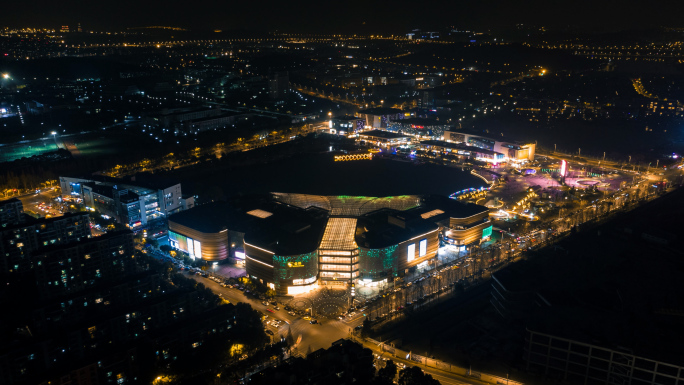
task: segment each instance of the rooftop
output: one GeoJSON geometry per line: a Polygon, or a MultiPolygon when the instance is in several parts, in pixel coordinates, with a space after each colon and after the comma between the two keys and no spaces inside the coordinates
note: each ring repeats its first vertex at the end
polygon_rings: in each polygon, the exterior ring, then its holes
{"type": "Polygon", "coordinates": [[[277,255],[284,256],[308,253],[317,250],[322,238],[328,217],[327,212],[318,208],[301,209],[276,202],[268,204],[269,211],[274,214],[258,221],[258,227],[251,231],[246,232],[244,242],[270,251],[277,255]]]}
{"type": "Polygon", "coordinates": [[[343,116],[333,117],[332,120],[345,121],[359,120],[363,120],[363,118],[355,116],[345,115],[343,116]]]}
{"type": "Polygon", "coordinates": [[[367,136],[388,139],[407,138],[410,136],[382,130],[372,130],[370,131],[359,132],[360,137],[361,136],[367,136]]]}
{"type": "Polygon", "coordinates": [[[426,127],[445,126],[452,126],[444,121],[439,121],[434,119],[420,118],[413,117],[409,118],[406,118],[393,123],[404,125],[413,125],[426,127]]]}
{"type": "Polygon", "coordinates": [[[399,114],[403,112],[403,111],[399,109],[393,108],[377,107],[379,108],[373,108],[362,110],[358,112],[359,114],[378,115],[386,115],[399,114]]]}
{"type": "Polygon", "coordinates": [[[357,220],[356,218],[330,218],[327,223],[320,246],[320,250],[354,250],[358,247],[355,241],[355,235],[357,220]]]}
{"type": "Polygon", "coordinates": [[[473,146],[464,145],[464,144],[450,142],[438,140],[426,140],[419,143],[424,145],[454,149],[483,154],[494,155],[501,153],[494,151],[473,146]]]}
{"type": "Polygon", "coordinates": [[[219,201],[193,207],[193,208],[174,214],[168,217],[169,224],[174,223],[194,229],[203,233],[217,233],[227,228],[230,217],[234,215],[234,211],[227,202],[219,201]]]}

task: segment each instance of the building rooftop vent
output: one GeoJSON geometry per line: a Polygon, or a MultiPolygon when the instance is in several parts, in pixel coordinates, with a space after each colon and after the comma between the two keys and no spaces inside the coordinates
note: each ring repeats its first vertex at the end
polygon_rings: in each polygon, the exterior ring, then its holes
{"type": "Polygon", "coordinates": [[[263,218],[267,218],[273,215],[272,213],[264,210],[259,209],[255,209],[255,210],[248,211],[247,214],[260,218],[265,219],[263,218]]]}
{"type": "Polygon", "coordinates": [[[437,209],[421,214],[421,218],[426,219],[433,217],[437,215],[445,213],[444,212],[444,211],[437,209]]]}

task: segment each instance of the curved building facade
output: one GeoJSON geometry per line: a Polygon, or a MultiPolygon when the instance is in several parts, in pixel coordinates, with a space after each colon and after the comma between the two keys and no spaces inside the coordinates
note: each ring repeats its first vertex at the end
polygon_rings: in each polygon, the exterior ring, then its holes
{"type": "Polygon", "coordinates": [[[171,247],[185,252],[193,258],[197,258],[212,262],[216,262],[224,260],[228,257],[229,247],[227,229],[218,230],[217,232],[205,232],[180,224],[169,219],[169,243],[171,247]]]}
{"type": "Polygon", "coordinates": [[[279,292],[286,292],[291,295],[303,293],[309,291],[316,286],[318,278],[318,251],[313,251],[309,253],[285,256],[274,255],[273,259],[274,265],[274,272],[273,277],[275,290],[279,292]]]}
{"type": "MultiPolygon", "coordinates": [[[[205,216],[197,216],[195,227],[189,226],[190,220],[176,221],[174,216],[169,219],[171,245],[209,261],[225,259],[233,246],[243,254],[247,275],[267,285],[283,296],[299,294],[323,285],[378,285],[432,265],[435,261],[440,245],[445,243],[462,246],[479,242],[491,235],[491,223],[488,218],[489,210],[483,206],[462,203],[445,197],[433,196],[361,197],[273,193],[267,197],[237,203],[234,208],[225,212],[228,217],[208,223],[205,216]],[[232,232],[244,234],[240,239],[228,236],[232,232]]],[[[196,208],[177,215],[191,215],[196,208]]]]}

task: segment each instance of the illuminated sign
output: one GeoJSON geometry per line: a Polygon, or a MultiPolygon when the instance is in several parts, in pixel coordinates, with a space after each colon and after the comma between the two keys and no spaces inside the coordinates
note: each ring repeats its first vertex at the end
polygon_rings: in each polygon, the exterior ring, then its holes
{"type": "Polygon", "coordinates": [[[191,257],[194,257],[194,246],[193,239],[188,237],[187,239],[187,243],[188,253],[191,257]]]}
{"type": "Polygon", "coordinates": [[[561,160],[560,173],[560,174],[562,177],[566,176],[567,167],[567,163],[566,160],[561,160]]]}
{"type": "Polygon", "coordinates": [[[240,251],[235,251],[235,258],[243,260],[245,259],[245,253],[240,251]]]}
{"type": "Polygon", "coordinates": [[[419,246],[419,256],[422,257],[426,255],[427,253],[427,239],[424,239],[420,241],[419,246]]]}
{"type": "Polygon", "coordinates": [[[316,281],[316,276],[313,277],[305,279],[293,279],[292,283],[294,284],[292,285],[301,285],[313,283],[316,281]]]}
{"type": "Polygon", "coordinates": [[[491,237],[492,233],[493,226],[486,227],[488,228],[483,229],[482,237],[483,239],[486,238],[491,237]]]}
{"type": "Polygon", "coordinates": [[[289,262],[288,261],[287,266],[291,268],[304,267],[303,263],[301,262],[289,262]]]}
{"type": "Polygon", "coordinates": [[[201,252],[201,244],[199,241],[195,240],[193,241],[194,245],[194,255],[196,258],[200,258],[202,257],[201,252]]]}
{"type": "Polygon", "coordinates": [[[410,262],[415,259],[415,243],[411,243],[413,244],[408,245],[408,262],[410,262]]]}

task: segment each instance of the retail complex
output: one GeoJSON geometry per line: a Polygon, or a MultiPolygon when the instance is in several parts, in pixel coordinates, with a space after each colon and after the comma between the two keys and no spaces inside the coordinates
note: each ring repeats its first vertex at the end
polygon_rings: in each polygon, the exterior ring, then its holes
{"type": "Polygon", "coordinates": [[[196,207],[169,217],[169,239],[171,246],[188,253],[193,257],[217,263],[226,260],[245,265],[247,274],[283,294],[297,294],[314,289],[320,285],[383,285],[398,277],[426,267],[433,263],[440,246],[449,245],[464,248],[491,237],[492,228],[487,207],[456,201],[442,196],[424,195],[411,195],[387,197],[341,196],[328,196],[301,194],[273,193],[229,203],[219,202],[196,207]]]}

